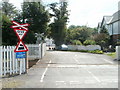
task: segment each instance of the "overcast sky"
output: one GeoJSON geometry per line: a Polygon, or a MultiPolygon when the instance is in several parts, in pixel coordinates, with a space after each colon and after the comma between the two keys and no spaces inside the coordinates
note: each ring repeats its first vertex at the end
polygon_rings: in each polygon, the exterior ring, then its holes
{"type": "MultiPolygon", "coordinates": [[[[101,22],[104,15],[105,17],[107,14],[107,16],[111,15],[117,11],[118,9],[118,3],[120,0],[67,0],[68,2],[68,10],[70,10],[69,22],[68,25],[88,25],[90,27],[97,27],[99,21],[100,22],[101,22]]],[[[20,6],[23,0],[8,0],[12,3],[18,8],[20,8],[20,6]]],[[[54,2],[59,2],[59,0],[42,0],[44,4],[46,4],[54,2]]]]}

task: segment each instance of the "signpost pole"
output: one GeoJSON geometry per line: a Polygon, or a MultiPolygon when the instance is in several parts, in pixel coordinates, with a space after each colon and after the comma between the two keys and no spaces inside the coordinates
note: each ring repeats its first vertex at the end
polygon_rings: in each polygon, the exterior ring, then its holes
{"type": "Polygon", "coordinates": [[[27,54],[28,49],[22,41],[22,40],[28,31],[27,25],[28,26],[30,25],[26,23],[27,24],[20,24],[15,21],[12,21],[12,22],[14,25],[10,27],[13,28],[19,40],[19,41],[14,51],[15,53],[16,51],[16,57],[18,61],[19,65],[18,63],[19,67],[19,74],[21,75],[23,73],[27,73],[28,71],[27,72],[28,68],[28,54],[27,56],[28,52],[27,54]]]}

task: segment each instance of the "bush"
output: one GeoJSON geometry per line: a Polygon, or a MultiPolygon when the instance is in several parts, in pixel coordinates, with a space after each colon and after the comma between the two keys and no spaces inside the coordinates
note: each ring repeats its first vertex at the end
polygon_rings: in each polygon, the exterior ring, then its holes
{"type": "Polygon", "coordinates": [[[103,54],[103,51],[99,50],[95,50],[93,51],[87,51],[90,53],[101,54],[103,54]]]}
{"type": "Polygon", "coordinates": [[[75,51],[77,50],[71,50],[74,52],[81,52],[92,53],[97,54],[101,54],[105,53],[101,50],[96,50],[92,51],[86,50],[81,50],[75,51]]]}
{"type": "Polygon", "coordinates": [[[81,41],[77,40],[73,40],[72,43],[74,45],[82,45],[81,41]]]}
{"type": "Polygon", "coordinates": [[[96,42],[93,40],[87,40],[82,43],[85,45],[96,45],[96,42]]]}

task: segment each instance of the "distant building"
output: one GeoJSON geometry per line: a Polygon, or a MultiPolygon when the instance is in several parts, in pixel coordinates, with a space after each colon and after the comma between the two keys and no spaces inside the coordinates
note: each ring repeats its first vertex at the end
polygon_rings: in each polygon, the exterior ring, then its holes
{"type": "Polygon", "coordinates": [[[56,48],[55,47],[54,40],[52,39],[47,38],[45,39],[47,50],[52,49],[56,48]]]}

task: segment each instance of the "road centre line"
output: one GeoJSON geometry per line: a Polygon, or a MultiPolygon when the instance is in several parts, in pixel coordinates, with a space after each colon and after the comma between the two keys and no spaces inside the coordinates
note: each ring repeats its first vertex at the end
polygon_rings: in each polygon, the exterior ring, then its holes
{"type": "Polygon", "coordinates": [[[42,75],[40,82],[43,82],[44,77],[47,71],[49,66],[50,66],[51,61],[50,59],[49,63],[46,68],[42,75]]]}

